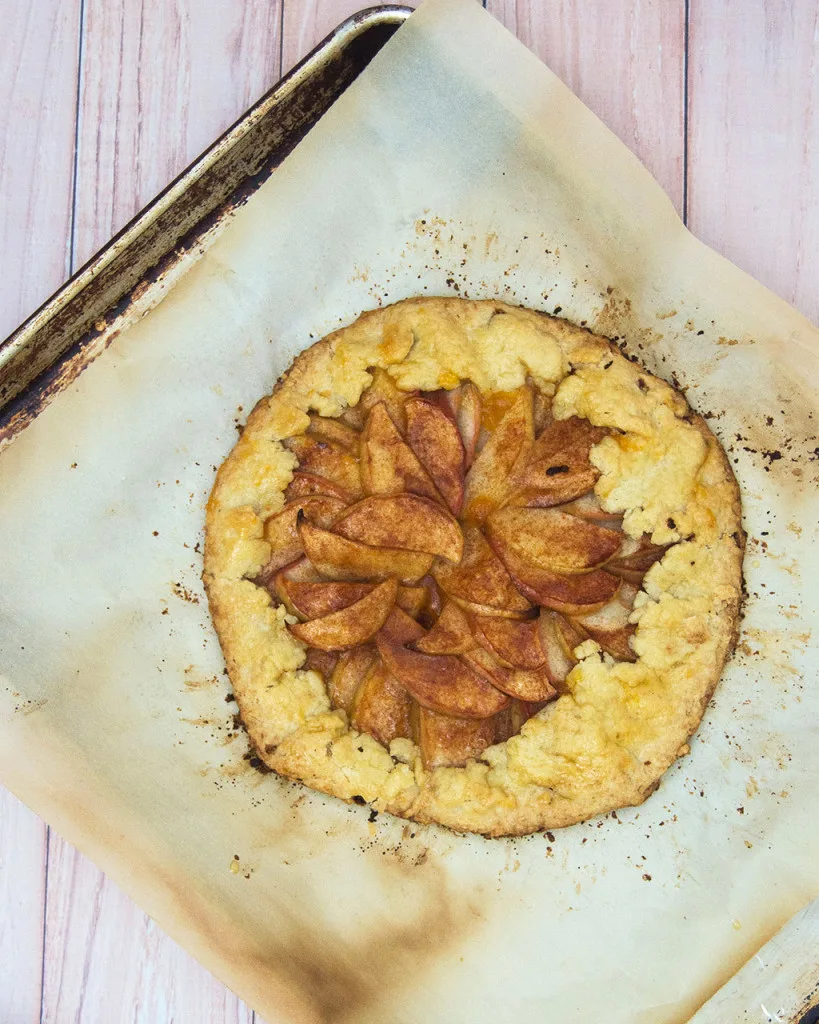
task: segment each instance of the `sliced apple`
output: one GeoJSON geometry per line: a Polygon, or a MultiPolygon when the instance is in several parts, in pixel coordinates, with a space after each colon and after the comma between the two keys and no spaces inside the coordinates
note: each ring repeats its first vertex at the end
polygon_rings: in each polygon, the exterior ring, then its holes
{"type": "MultiPolygon", "coordinates": [[[[574,650],[589,637],[576,621],[558,613],[554,613],[558,639],[560,640],[566,657],[575,664],[574,650]]],[[[619,590],[617,595],[619,599],[619,590]]]]}
{"type": "Polygon", "coordinates": [[[553,685],[561,692],[566,692],[566,678],[577,662],[575,658],[566,652],[560,633],[558,623],[559,615],[548,609],[541,609],[539,624],[542,646],[546,656],[546,671],[553,685]]]}
{"type": "Polygon", "coordinates": [[[410,493],[389,495],[379,494],[365,498],[342,513],[334,523],[333,531],[347,538],[374,547],[385,547],[418,551],[440,556],[457,563],[463,554],[463,535],[457,520],[435,501],[410,493]]]}
{"type": "Polygon", "coordinates": [[[610,513],[605,511],[595,493],[589,493],[561,506],[561,511],[574,515],[610,529],[620,529],[622,524],[623,515],[619,513],[610,513]]]}
{"type": "Polygon", "coordinates": [[[290,437],[282,443],[297,457],[300,471],[324,477],[355,499],[362,495],[361,480],[358,461],[353,453],[339,445],[308,434],[290,437]]]}
{"type": "Polygon", "coordinates": [[[489,514],[505,500],[510,490],[510,481],[516,477],[527,463],[533,442],[533,412],[532,391],[528,386],[520,389],[511,405],[475,459],[465,479],[464,516],[468,521],[479,524],[483,523],[489,514]]]}
{"type": "Polygon", "coordinates": [[[529,702],[517,700],[513,700],[509,708],[495,717],[496,729],[495,742],[499,743],[506,741],[519,732],[523,724],[545,707],[550,701],[536,702],[529,702]]]}
{"type": "Polygon", "coordinates": [[[329,681],[338,661],[338,653],[324,651],[314,648],[308,648],[304,668],[319,672],[325,681],[329,681]]]}
{"type": "Polygon", "coordinates": [[[590,448],[608,433],[577,416],[564,420],[553,421],[545,428],[532,446],[529,460],[515,481],[515,487],[529,496],[526,502],[529,506],[547,507],[562,504],[591,490],[599,476],[599,472],[589,463],[590,448]]]}
{"type": "Polygon", "coordinates": [[[329,526],[335,517],[346,508],[346,503],[337,497],[321,496],[306,496],[289,502],[277,513],[267,519],[264,525],[264,537],[271,546],[271,556],[265,568],[265,572],[274,572],[296,559],[303,551],[297,528],[297,519],[299,511],[303,512],[307,521],[323,527],[329,526]]]}
{"type": "Polygon", "coordinates": [[[378,649],[387,668],[406,688],[421,705],[439,713],[474,719],[489,718],[508,705],[510,699],[457,657],[449,655],[429,655],[409,650],[389,640],[382,632],[377,638],[378,649]]]}
{"type": "Polygon", "coordinates": [[[428,632],[415,644],[416,650],[429,654],[448,654],[453,655],[465,653],[477,645],[465,613],[452,601],[448,601],[437,620],[428,632]]]}
{"type": "Polygon", "coordinates": [[[370,644],[341,653],[335,668],[326,684],[332,707],[342,709],[349,714],[356,694],[359,688],[378,656],[374,645],[370,644]]]}
{"type": "Polygon", "coordinates": [[[475,621],[475,634],[479,642],[506,667],[533,670],[542,668],[546,661],[541,645],[537,620],[518,621],[497,617],[476,616],[475,621]]]}
{"type": "Polygon", "coordinates": [[[615,595],[620,585],[619,579],[603,570],[597,570],[583,574],[563,575],[536,566],[522,558],[511,548],[498,547],[498,551],[518,590],[534,603],[571,615],[582,614],[596,610],[601,607],[615,595]]]}
{"type": "Polygon", "coordinates": [[[551,399],[537,388],[533,388],[534,399],[533,410],[533,424],[536,437],[540,436],[545,429],[553,422],[551,411],[551,399]]]}
{"type": "Polygon", "coordinates": [[[402,433],[406,428],[406,422],[405,403],[407,399],[418,394],[418,391],[406,392],[400,390],[388,372],[380,368],[374,368],[372,385],[362,393],[359,406],[365,413],[369,413],[378,403],[383,403],[392,420],[402,433]]]}
{"type": "Polygon", "coordinates": [[[288,624],[289,631],[305,644],[325,651],[349,649],[367,642],[380,630],[395,603],[398,585],[395,579],[389,579],[376,587],[368,594],[356,602],[330,614],[302,623],[288,624]]]}
{"type": "Polygon", "coordinates": [[[531,606],[515,587],[503,563],[487,542],[478,528],[472,527],[464,532],[464,552],[460,565],[436,562],[432,573],[445,593],[459,603],[480,614],[519,616],[529,611],[531,606]]]}
{"type": "Polygon", "coordinates": [[[381,634],[390,641],[402,646],[415,642],[424,636],[426,631],[422,626],[397,605],[391,611],[381,630],[381,634]]]}
{"type": "Polygon", "coordinates": [[[345,423],[340,419],[325,417],[312,413],[310,417],[310,424],[307,432],[318,439],[338,445],[350,451],[357,457],[360,440],[360,431],[345,423]]]}
{"type": "Polygon", "coordinates": [[[300,616],[306,619],[316,619],[337,612],[359,601],[375,589],[375,583],[327,582],[301,582],[283,578],[280,583],[280,591],[282,598],[288,609],[292,608],[300,616]]]}
{"type": "Polygon", "coordinates": [[[636,631],[636,626],[628,622],[631,611],[629,607],[616,598],[595,612],[576,617],[578,622],[584,631],[615,659],[631,662],[636,661],[636,655],[631,648],[629,641],[636,631]]]}
{"type": "Polygon", "coordinates": [[[666,547],[652,544],[648,535],[644,535],[639,539],[626,538],[620,551],[607,568],[613,573],[631,584],[640,585],[645,574],[667,551],[666,547]]]}
{"type": "Polygon", "coordinates": [[[428,573],[434,557],[426,553],[386,548],[377,548],[349,540],[333,532],[321,529],[302,520],[299,524],[299,533],[305,553],[318,572],[331,579],[351,581],[381,580],[395,575],[402,583],[413,583],[428,573]]]}
{"type": "Polygon", "coordinates": [[[310,496],[330,496],[338,499],[347,504],[355,500],[355,496],[349,493],[328,478],[312,473],[296,471],[285,492],[285,496],[288,502],[310,496]]]}
{"type": "Polygon", "coordinates": [[[438,501],[442,500],[432,480],[398,430],[382,401],[374,406],[370,412],[362,435],[360,469],[365,491],[369,494],[398,494],[406,491],[438,501]]]}
{"type": "Polygon", "coordinates": [[[551,699],[556,693],[548,675],[545,671],[504,668],[485,648],[477,647],[461,656],[462,660],[478,674],[482,675],[494,686],[513,697],[528,701],[543,701],[551,699]]]}
{"type": "Polygon", "coordinates": [[[493,718],[479,719],[459,718],[440,714],[421,706],[417,719],[417,734],[416,741],[420,747],[423,764],[429,770],[444,766],[463,767],[470,758],[478,758],[483,751],[495,741],[495,722],[493,718]]]}
{"type": "Polygon", "coordinates": [[[413,702],[407,691],[388,671],[381,660],[377,659],[355,694],[351,708],[351,724],[360,731],[367,733],[386,746],[394,739],[401,737],[411,738],[411,710],[413,702]]]}
{"type": "Polygon", "coordinates": [[[534,567],[565,574],[585,573],[609,561],[622,545],[622,534],[560,511],[548,508],[519,508],[510,506],[494,512],[489,518],[486,525],[487,535],[492,545],[503,559],[507,550],[534,567]]]}
{"type": "Polygon", "coordinates": [[[465,460],[463,468],[468,469],[474,460],[479,436],[481,432],[481,413],[482,405],[479,391],[471,381],[465,381],[453,390],[436,392],[434,396],[436,401],[458,427],[464,449],[465,460]]]}
{"type": "Polygon", "coordinates": [[[438,404],[423,398],[411,398],[406,403],[407,428],[406,437],[409,445],[428,473],[452,513],[457,516],[462,509],[464,492],[465,458],[464,446],[457,425],[438,404]]]}

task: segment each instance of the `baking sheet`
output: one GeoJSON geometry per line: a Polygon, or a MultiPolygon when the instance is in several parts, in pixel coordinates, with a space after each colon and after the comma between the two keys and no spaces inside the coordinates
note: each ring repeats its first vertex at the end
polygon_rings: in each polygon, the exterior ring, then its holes
{"type": "Polygon", "coordinates": [[[548,1020],[568,1024],[601,1017],[612,1024],[680,1024],[798,909],[819,893],[816,748],[819,717],[815,647],[819,332],[790,307],[686,234],[667,198],[638,162],[555,77],[472,0],[428,0],[157,308],[121,337],[0,456],[0,521],[4,568],[0,602],[0,779],[99,863],[180,941],[272,1021],[548,1020]],[[248,759],[200,585],[203,507],[216,467],[236,439],[235,427],[301,348],[363,309],[418,293],[498,297],[553,311],[625,339],[651,370],[679,383],[722,439],[741,479],[749,541],[744,635],[691,750],[643,807],[519,841],[467,838],[378,816],[259,773],[248,759]]]}

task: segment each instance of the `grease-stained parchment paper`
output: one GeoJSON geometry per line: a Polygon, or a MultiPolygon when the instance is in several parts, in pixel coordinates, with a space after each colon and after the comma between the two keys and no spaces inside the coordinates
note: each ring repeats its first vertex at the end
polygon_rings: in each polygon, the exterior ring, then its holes
{"type": "Polygon", "coordinates": [[[98,862],[168,931],[273,1022],[533,1021],[681,1024],[799,908],[819,893],[819,702],[816,662],[819,335],[798,313],[691,237],[645,169],[548,70],[471,0],[428,0],[152,314],[123,335],[0,456],[0,649],[0,779],[98,862]],[[370,814],[256,771],[247,752],[200,584],[203,511],[215,470],[236,439],[235,427],[303,347],[368,307],[419,293],[496,297],[552,311],[620,338],[652,371],[678,384],[722,439],[741,482],[749,543],[743,636],[691,749],[644,806],[525,840],[483,840],[370,814]]]}

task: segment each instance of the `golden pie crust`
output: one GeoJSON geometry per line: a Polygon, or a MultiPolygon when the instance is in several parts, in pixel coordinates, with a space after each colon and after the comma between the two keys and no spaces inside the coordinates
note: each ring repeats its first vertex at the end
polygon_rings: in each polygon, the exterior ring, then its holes
{"type": "Polygon", "coordinates": [[[685,753],[736,640],[744,543],[738,487],[718,441],[677,391],[625,357],[612,342],[554,317],[494,301],[419,297],[371,312],[305,350],[252,413],[239,441],[219,470],[207,510],[204,578],[212,614],[243,721],[259,757],[276,772],[324,792],[406,818],[489,835],[517,835],[564,826],[647,799],[674,760],[685,753]],[[591,450],[591,461],[600,474],[593,490],[605,511],[623,514],[623,531],[634,539],[648,533],[655,545],[672,545],[645,576],[632,613],[634,662],[616,661],[587,643],[564,692],[526,722],[516,736],[493,745],[463,767],[424,768],[418,747],[409,739],[394,739],[389,748],[351,727],[344,711],[332,709],[321,673],[304,668],[305,648],[286,627],[294,619],[254,579],[268,562],[272,548],[264,538],[264,522],[281,508],[298,459],[282,442],[307,431],[310,412],[333,418],[356,406],[376,367],[387,371],[401,390],[430,392],[471,379],[483,395],[522,387],[528,379],[551,399],[555,420],[578,416],[612,432],[591,450]]]}

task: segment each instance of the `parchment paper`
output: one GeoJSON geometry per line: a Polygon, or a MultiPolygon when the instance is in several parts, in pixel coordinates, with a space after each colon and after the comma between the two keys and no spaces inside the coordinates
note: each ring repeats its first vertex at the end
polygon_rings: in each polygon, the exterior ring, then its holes
{"type": "Polygon", "coordinates": [[[797,313],[691,237],[644,168],[548,70],[471,0],[428,0],[158,308],[121,338],[0,457],[0,535],[3,541],[3,585],[0,589],[0,779],[102,866],[172,934],[272,1021],[526,1021],[676,1024],[685,1020],[792,914],[819,892],[816,653],[818,332],[797,313]],[[651,370],[682,385],[726,445],[742,482],[749,541],[744,635],[692,748],[643,807],[526,840],[485,841],[378,817],[257,772],[249,762],[199,581],[203,507],[216,468],[235,440],[235,427],[301,348],[365,308],[421,292],[499,297],[553,311],[625,339],[651,370]]]}

